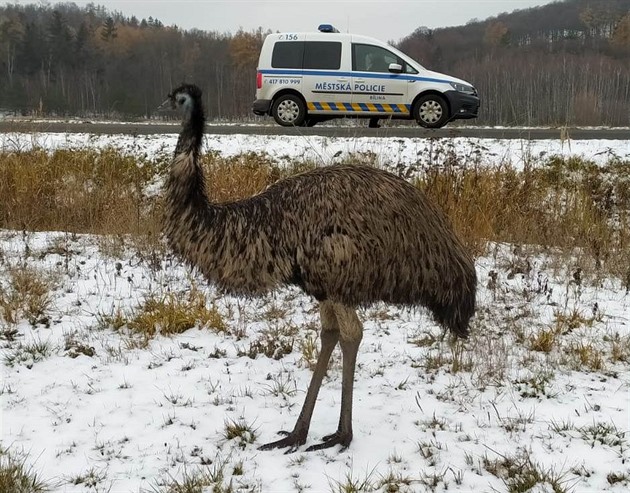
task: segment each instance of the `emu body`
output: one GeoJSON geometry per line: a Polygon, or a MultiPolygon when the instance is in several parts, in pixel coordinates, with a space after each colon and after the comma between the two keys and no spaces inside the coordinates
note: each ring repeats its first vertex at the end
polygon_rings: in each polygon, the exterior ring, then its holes
{"type": "Polygon", "coordinates": [[[264,450],[279,447],[295,448],[305,443],[316,398],[332,352],[337,343],[341,345],[343,359],[341,415],[337,431],[309,449],[314,450],[340,444],[346,448],[352,439],[352,398],[355,361],[363,330],[355,308],[381,301],[399,305],[427,307],[441,325],[461,337],[467,337],[469,321],[475,310],[476,276],[473,262],[442,213],[431,204],[420,190],[390,173],[367,166],[339,165],[316,169],[279,181],[258,195],[231,203],[211,204],[207,198],[203,173],[198,162],[203,136],[204,117],[200,89],[186,84],[172,92],[167,101],[184,114],[183,127],[173,159],[166,189],[165,233],[172,248],[189,263],[199,269],[208,280],[227,292],[238,295],[258,296],[285,285],[296,285],[320,302],[322,348],[303,407],[294,429],[282,439],[262,446],[264,450]]]}

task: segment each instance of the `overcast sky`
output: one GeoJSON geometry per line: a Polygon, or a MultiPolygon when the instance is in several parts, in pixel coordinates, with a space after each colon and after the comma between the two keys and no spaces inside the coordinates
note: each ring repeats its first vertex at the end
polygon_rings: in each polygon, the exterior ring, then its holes
{"type": "MultiPolygon", "coordinates": [[[[103,5],[110,10],[120,11],[127,16],[135,15],[139,19],[151,17],[157,18],[166,25],[175,24],[184,29],[196,28],[203,30],[235,33],[240,27],[247,31],[261,27],[275,31],[314,31],[320,23],[331,23],[341,31],[367,35],[386,41],[397,41],[422,26],[432,28],[462,25],[473,19],[481,20],[505,12],[547,4],[554,0],[386,0],[382,1],[362,0],[336,1],[321,0],[317,1],[292,0],[276,1],[250,0],[185,0],[181,1],[143,0],[131,1],[108,0],[104,1],[74,1],[78,6],[92,3],[103,5]]],[[[0,2],[24,4],[39,2],[32,1],[0,2]]],[[[47,4],[56,2],[41,2],[47,4]]]]}

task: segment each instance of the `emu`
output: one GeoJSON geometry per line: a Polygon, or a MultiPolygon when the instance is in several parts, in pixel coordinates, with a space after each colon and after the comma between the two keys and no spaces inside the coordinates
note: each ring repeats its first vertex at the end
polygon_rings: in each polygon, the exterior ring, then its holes
{"type": "Polygon", "coordinates": [[[333,350],[339,342],[342,353],[342,385],[340,417],[337,430],[306,450],[311,451],[340,445],[343,451],[353,439],[352,422],[353,384],[356,358],[363,331],[356,309],[379,301],[408,307],[423,306],[431,312],[437,322],[457,336],[467,338],[469,322],[475,311],[476,277],[474,263],[444,216],[421,191],[403,179],[385,171],[362,165],[334,165],[311,170],[279,181],[253,197],[226,203],[211,203],[207,196],[204,173],[199,162],[205,121],[201,90],[196,85],[184,84],[170,92],[164,104],[182,112],[183,122],[165,187],[165,207],[164,232],[170,247],[190,265],[197,268],[209,281],[224,291],[239,296],[258,296],[285,285],[296,285],[318,301],[321,321],[321,349],[301,411],[292,432],[278,432],[285,437],[261,446],[262,450],[285,448],[290,452],[305,444],[317,396],[333,350]]]}

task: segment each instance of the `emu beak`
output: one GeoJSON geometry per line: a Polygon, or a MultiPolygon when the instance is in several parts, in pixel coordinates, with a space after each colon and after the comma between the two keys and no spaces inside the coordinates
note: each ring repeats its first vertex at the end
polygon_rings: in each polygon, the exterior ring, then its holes
{"type": "Polygon", "coordinates": [[[170,97],[169,97],[158,106],[157,110],[160,111],[173,109],[173,103],[170,97]]]}

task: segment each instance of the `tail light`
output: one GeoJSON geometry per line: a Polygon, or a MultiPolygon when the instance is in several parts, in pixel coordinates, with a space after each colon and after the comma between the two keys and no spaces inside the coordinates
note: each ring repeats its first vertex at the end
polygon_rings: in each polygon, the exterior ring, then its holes
{"type": "Polygon", "coordinates": [[[259,71],[258,70],[256,81],[257,89],[261,89],[263,80],[262,73],[259,71]]]}

